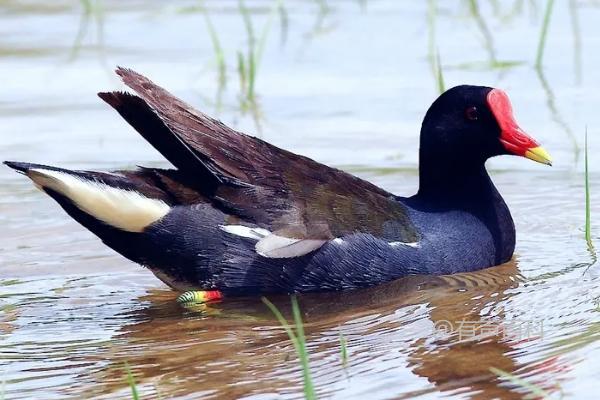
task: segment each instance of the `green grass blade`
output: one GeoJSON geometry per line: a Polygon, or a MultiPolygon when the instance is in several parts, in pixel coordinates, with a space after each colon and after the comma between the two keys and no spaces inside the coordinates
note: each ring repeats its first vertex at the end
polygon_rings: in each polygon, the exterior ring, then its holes
{"type": "Polygon", "coordinates": [[[92,14],[94,7],[93,3],[92,5],[92,0],[80,0],[80,4],[81,4],[86,14],[92,14]]]}
{"type": "Polygon", "coordinates": [[[309,363],[308,354],[306,347],[306,342],[302,318],[296,296],[291,297],[293,315],[296,327],[299,349],[300,349],[299,354],[301,362],[303,374],[305,398],[308,399],[316,399],[316,396],[312,380],[309,363]]]}
{"type": "Polygon", "coordinates": [[[340,355],[342,366],[346,368],[348,360],[347,345],[347,341],[343,334],[340,332],[339,338],[340,342],[340,355]]]}
{"type": "Polygon", "coordinates": [[[569,0],[569,11],[571,22],[572,31],[573,39],[573,49],[575,81],[578,86],[581,82],[582,72],[582,53],[581,32],[578,9],[578,5],[576,0],[569,0]]]}
{"type": "Polygon", "coordinates": [[[519,387],[528,391],[532,395],[543,399],[547,399],[550,395],[547,391],[512,374],[502,370],[490,366],[490,371],[498,376],[507,380],[519,387]]]}
{"type": "MultiPolygon", "coordinates": [[[[279,3],[279,1],[271,11],[267,20],[261,32],[256,48],[255,55],[256,55],[257,67],[260,65],[266,44],[267,39],[274,19],[277,13],[282,13],[279,3]]],[[[283,7],[283,5],[280,6],[283,7]]]]}
{"type": "Polygon", "coordinates": [[[554,0],[548,0],[547,3],[541,30],[540,37],[538,44],[537,51],[535,66],[537,69],[541,68],[542,62],[547,36],[548,29],[553,7],[554,5],[554,0]]]}
{"type": "Polygon", "coordinates": [[[277,8],[280,22],[281,42],[282,45],[286,43],[289,29],[289,16],[283,0],[277,0],[277,8]]]}
{"type": "Polygon", "coordinates": [[[127,381],[131,389],[132,397],[133,400],[139,400],[140,398],[137,389],[134,377],[129,366],[127,362],[125,362],[124,368],[125,368],[127,375],[127,381]]]}
{"type": "Polygon", "coordinates": [[[215,57],[217,63],[219,82],[220,86],[225,86],[227,78],[226,73],[226,64],[225,57],[218,35],[206,10],[204,10],[204,15],[205,21],[211,40],[215,57]]]}
{"type": "Polygon", "coordinates": [[[585,236],[588,247],[589,250],[593,252],[594,247],[593,245],[591,231],[591,205],[589,177],[588,154],[588,137],[587,128],[586,126],[585,139],[584,159],[585,169],[585,236]]]}
{"type": "Polygon", "coordinates": [[[535,71],[542,88],[545,93],[547,106],[552,120],[562,128],[565,133],[566,133],[572,144],[574,157],[574,163],[578,164],[581,149],[576,136],[571,128],[562,115],[556,103],[556,97],[552,88],[544,73],[543,69],[536,67],[535,71]]]}
{"type": "Polygon", "coordinates": [[[470,0],[469,3],[470,14],[475,21],[484,39],[484,46],[489,56],[490,64],[493,64],[497,61],[493,38],[493,36],[487,24],[485,19],[481,14],[477,0],[470,0]]]}
{"type": "Polygon", "coordinates": [[[440,94],[444,93],[446,89],[445,88],[445,83],[444,81],[443,72],[440,59],[439,51],[437,51],[436,56],[436,77],[438,90],[440,94]]]}
{"type": "Polygon", "coordinates": [[[255,44],[255,36],[252,22],[249,10],[246,6],[244,0],[238,0],[238,8],[242,17],[247,34],[249,47],[253,48],[255,44]]]}
{"type": "Polygon", "coordinates": [[[276,306],[265,297],[261,297],[263,302],[271,311],[275,316],[278,321],[282,326],[291,340],[294,347],[298,353],[298,340],[296,336],[287,321],[283,316],[276,306]]]}
{"type": "Polygon", "coordinates": [[[428,0],[427,16],[428,38],[428,57],[432,72],[434,76],[436,73],[435,62],[436,47],[436,29],[437,7],[435,0],[428,0]]]}
{"type": "Polygon", "coordinates": [[[315,0],[318,5],[320,10],[319,11],[320,13],[325,14],[329,12],[329,5],[328,5],[326,0],[315,0]]]}
{"type": "Polygon", "coordinates": [[[249,102],[253,102],[255,98],[255,92],[254,87],[255,89],[256,69],[256,59],[255,54],[253,49],[249,49],[248,58],[248,88],[247,95],[249,102]]]}
{"type": "Polygon", "coordinates": [[[257,67],[256,62],[256,38],[249,9],[246,6],[244,0],[238,0],[238,8],[243,20],[247,35],[247,55],[245,72],[246,72],[245,78],[246,78],[245,92],[246,100],[251,106],[254,102],[255,84],[257,67]]]}
{"type": "Polygon", "coordinates": [[[242,92],[246,97],[247,93],[247,79],[246,68],[243,54],[239,51],[238,50],[237,57],[237,67],[240,83],[240,87],[242,92]]]}
{"type": "Polygon", "coordinates": [[[299,306],[296,297],[292,295],[292,310],[297,334],[295,334],[288,322],[274,304],[264,297],[262,297],[263,303],[269,308],[288,335],[300,359],[302,369],[305,399],[312,400],[316,399],[316,395],[312,381],[304,332],[303,323],[301,318],[299,306]]]}

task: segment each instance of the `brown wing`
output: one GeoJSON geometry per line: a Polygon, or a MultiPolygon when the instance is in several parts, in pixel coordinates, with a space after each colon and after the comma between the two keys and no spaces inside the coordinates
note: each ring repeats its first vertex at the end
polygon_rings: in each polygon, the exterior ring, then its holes
{"type": "Polygon", "coordinates": [[[329,239],[355,232],[366,232],[381,236],[393,236],[394,240],[415,241],[417,235],[408,218],[404,206],[395,200],[391,194],[372,184],[342,171],[328,167],[313,160],[278,148],[260,139],[243,134],[194,109],[145,77],[129,69],[118,68],[117,73],[139,96],[116,92],[98,94],[112,106],[146,139],[183,173],[190,178],[189,185],[213,202],[216,207],[284,237],[303,239],[329,239]]]}

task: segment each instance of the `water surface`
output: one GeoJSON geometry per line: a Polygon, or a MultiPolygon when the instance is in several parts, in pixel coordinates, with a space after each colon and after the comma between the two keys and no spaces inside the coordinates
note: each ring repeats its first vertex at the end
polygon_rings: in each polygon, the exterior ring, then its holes
{"type": "MultiPolygon", "coordinates": [[[[528,391],[496,377],[489,367],[501,368],[543,388],[557,398],[593,398],[600,374],[600,277],[584,239],[583,139],[586,125],[589,131],[592,200],[600,195],[599,119],[600,41],[597,25],[600,9],[593,1],[555,2],[541,71],[533,68],[545,1],[486,2],[406,2],[380,1],[245,1],[259,56],[255,103],[245,100],[237,71],[238,52],[247,58],[249,36],[238,1],[179,2],[174,5],[143,1],[37,2],[4,1],[0,5],[0,158],[54,164],[69,168],[105,169],[169,165],[94,94],[100,90],[124,89],[111,71],[116,64],[134,68],[206,112],[245,132],[359,175],[395,193],[407,195],[416,191],[418,133],[422,116],[437,94],[432,64],[438,50],[447,86],[470,82],[504,88],[510,93],[520,125],[543,143],[556,160],[553,169],[511,156],[488,162],[494,180],[512,210],[519,236],[514,261],[482,272],[445,277],[414,277],[358,292],[301,296],[312,370],[318,393],[322,398],[522,398],[528,391]],[[209,23],[223,50],[226,79],[220,79],[209,23]],[[348,365],[341,366],[339,333],[348,341],[348,365]]],[[[123,368],[125,361],[131,366],[143,398],[302,398],[300,366],[288,337],[258,298],[234,299],[186,310],[175,304],[175,295],[147,271],[115,254],[68,217],[54,202],[8,168],[0,168],[0,373],[5,398],[130,398],[123,368]]],[[[282,310],[289,310],[288,298],[272,298],[282,310]]],[[[597,201],[592,206],[592,216],[600,215],[597,201]]],[[[600,232],[600,225],[593,219],[593,232],[600,232]]]]}

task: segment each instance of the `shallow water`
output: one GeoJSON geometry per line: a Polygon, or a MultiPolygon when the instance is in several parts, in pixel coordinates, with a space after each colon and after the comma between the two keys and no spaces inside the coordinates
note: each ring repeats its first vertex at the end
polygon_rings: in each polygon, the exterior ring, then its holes
{"type": "MultiPolygon", "coordinates": [[[[195,1],[166,6],[157,2],[65,2],[0,2],[0,158],[56,164],[67,168],[112,169],[142,165],[167,166],[160,156],[95,95],[97,91],[123,88],[111,72],[115,64],[132,67],[197,106],[236,127],[291,150],[350,171],[398,194],[410,194],[416,189],[418,130],[424,112],[438,92],[430,61],[438,48],[447,85],[475,83],[501,87],[509,92],[520,124],[543,143],[556,160],[553,169],[510,156],[490,161],[493,178],[511,208],[517,226],[518,242],[514,262],[472,274],[428,278],[416,277],[357,292],[301,296],[313,376],[320,398],[523,398],[528,390],[497,378],[490,366],[510,372],[548,391],[554,397],[593,398],[600,374],[600,272],[585,244],[582,152],[585,127],[589,130],[593,228],[598,244],[600,180],[598,126],[600,39],[596,24],[600,14],[597,1],[556,2],[550,26],[542,73],[533,67],[545,1],[479,2],[476,10],[467,2],[405,2],[379,1],[282,2],[285,12],[277,11],[269,1],[246,2],[258,42],[269,25],[256,81],[257,107],[243,111],[236,67],[237,51],[247,52],[247,34],[237,1],[208,1],[206,14],[195,1]],[[207,24],[207,14],[225,53],[227,80],[224,90],[219,90],[218,69],[207,24]],[[348,362],[345,368],[340,359],[340,332],[348,341],[348,362]]],[[[25,178],[0,167],[0,377],[0,391],[7,399],[44,398],[130,398],[123,365],[129,363],[143,398],[302,398],[301,374],[294,350],[284,331],[259,299],[231,299],[190,310],[177,306],[174,294],[148,272],[112,252],[72,220],[25,178]]],[[[289,310],[288,298],[272,298],[282,310],[289,310]]]]}

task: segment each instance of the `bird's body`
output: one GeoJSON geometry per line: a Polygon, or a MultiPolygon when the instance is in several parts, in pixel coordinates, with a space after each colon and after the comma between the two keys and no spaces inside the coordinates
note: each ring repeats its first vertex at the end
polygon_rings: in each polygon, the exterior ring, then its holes
{"type": "MultiPolygon", "coordinates": [[[[416,195],[407,198],[396,196],[352,175],[278,148],[258,139],[237,132],[193,109],[144,77],[130,70],[118,69],[119,75],[139,96],[119,92],[101,93],[100,97],[116,109],[130,124],[174,165],[176,169],[141,168],[135,171],[98,172],[74,171],[34,164],[7,162],[9,166],[27,175],[66,210],[71,216],[122,255],[151,269],[157,277],[178,290],[217,290],[225,295],[340,290],[370,286],[412,274],[446,274],[481,269],[508,261],[513,255],[516,231],[508,208],[483,167],[487,158],[504,152],[502,144],[505,121],[497,122],[498,134],[485,139],[466,136],[473,125],[467,125],[462,140],[468,151],[482,151],[471,158],[456,153],[454,138],[434,132],[440,124],[428,128],[428,116],[424,121],[421,139],[420,189],[416,195]],[[429,144],[431,140],[444,142],[444,149],[429,144]]],[[[501,102],[488,113],[495,119],[507,100],[493,98],[491,88],[464,87],[452,96],[462,99],[466,92],[484,93],[473,101],[501,102]]],[[[447,113],[446,102],[455,103],[449,94],[437,100],[427,114],[436,112],[436,107],[447,113]]],[[[534,141],[524,144],[539,157],[544,156],[534,141]]],[[[483,112],[479,117],[483,121],[491,117],[483,112]]]]}

